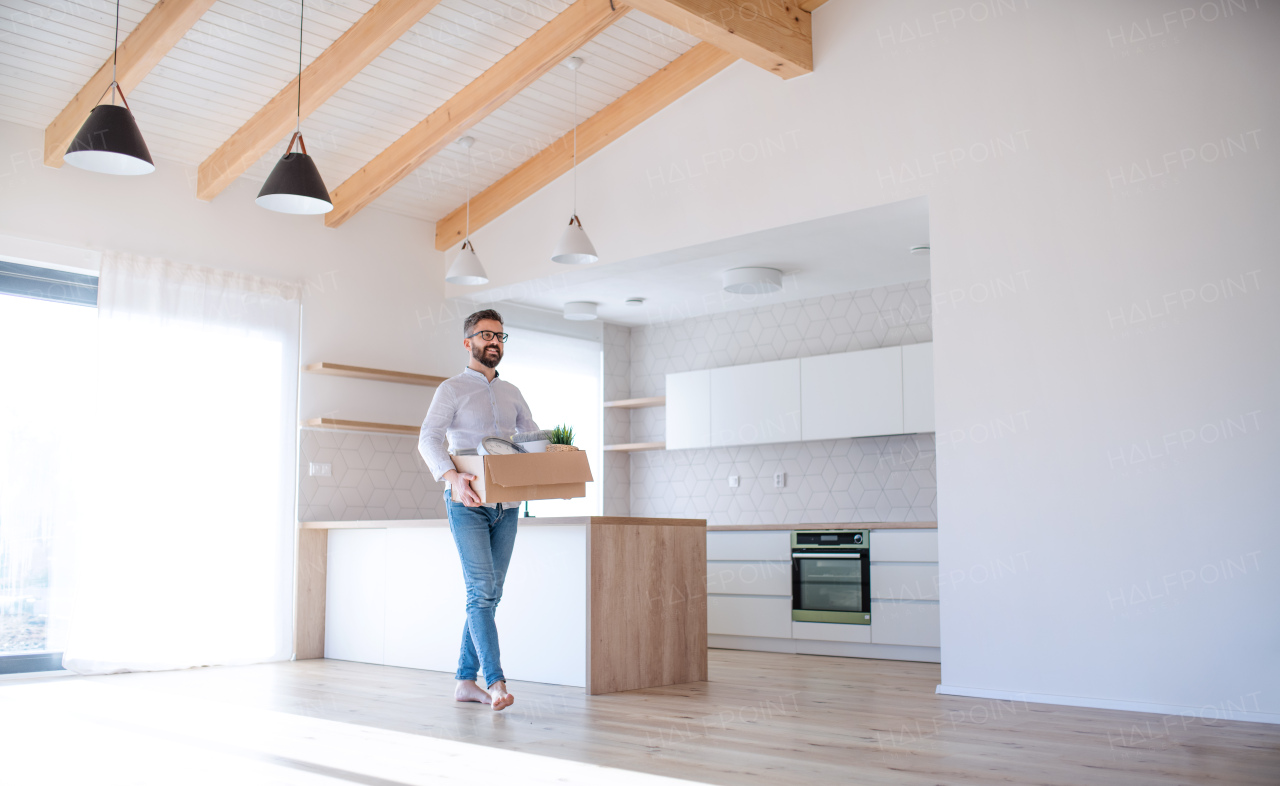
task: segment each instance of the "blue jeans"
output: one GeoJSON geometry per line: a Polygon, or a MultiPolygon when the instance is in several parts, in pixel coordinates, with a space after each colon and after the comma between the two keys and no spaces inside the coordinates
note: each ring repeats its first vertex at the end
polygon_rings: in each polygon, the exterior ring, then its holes
{"type": "Polygon", "coordinates": [[[513,549],[517,527],[518,505],[471,508],[448,499],[446,505],[450,528],[459,552],[466,588],[466,616],[456,679],[461,680],[476,680],[478,667],[483,671],[486,686],[505,679],[500,665],[500,652],[495,616],[513,549]]]}

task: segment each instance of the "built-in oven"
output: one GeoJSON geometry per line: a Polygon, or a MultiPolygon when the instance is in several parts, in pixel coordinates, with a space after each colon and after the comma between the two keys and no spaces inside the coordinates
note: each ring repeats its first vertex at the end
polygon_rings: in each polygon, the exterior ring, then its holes
{"type": "Polygon", "coordinates": [[[857,624],[871,624],[870,591],[869,530],[815,530],[811,531],[792,531],[792,577],[793,621],[857,624]]]}

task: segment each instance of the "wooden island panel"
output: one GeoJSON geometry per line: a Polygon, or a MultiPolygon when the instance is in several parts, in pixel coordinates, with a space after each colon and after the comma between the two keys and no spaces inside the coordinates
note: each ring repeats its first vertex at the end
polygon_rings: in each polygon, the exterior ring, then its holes
{"type": "Polygon", "coordinates": [[[594,517],[588,531],[587,652],[586,692],[591,695],[707,680],[706,530],[704,520],[633,520],[594,517]]]}

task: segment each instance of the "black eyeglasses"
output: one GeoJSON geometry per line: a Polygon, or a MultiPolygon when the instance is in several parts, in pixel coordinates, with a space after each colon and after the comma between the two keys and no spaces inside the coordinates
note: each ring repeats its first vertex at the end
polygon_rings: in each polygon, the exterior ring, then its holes
{"type": "Polygon", "coordinates": [[[466,338],[480,337],[484,342],[493,341],[496,337],[500,343],[506,343],[509,335],[508,333],[497,333],[485,330],[486,331],[480,331],[463,337],[466,338]]]}

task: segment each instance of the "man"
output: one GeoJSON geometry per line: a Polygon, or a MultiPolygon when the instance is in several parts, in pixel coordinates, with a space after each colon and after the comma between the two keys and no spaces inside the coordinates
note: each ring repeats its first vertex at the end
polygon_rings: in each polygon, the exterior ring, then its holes
{"type": "Polygon", "coordinates": [[[467,592],[466,613],[454,700],[488,703],[497,711],[511,705],[515,698],[507,691],[501,667],[495,615],[516,537],[518,503],[482,504],[469,483],[476,476],[456,471],[445,447],[445,437],[454,453],[475,449],[484,436],[512,437],[514,433],[539,430],[524,399],[516,386],[498,378],[496,367],[502,359],[506,339],[500,314],[490,308],[469,315],[463,326],[463,346],[469,354],[469,363],[462,373],[445,381],[437,388],[420,433],[419,449],[435,479],[448,482],[445,493],[448,521],[460,556],[467,592]],[[478,667],[484,674],[486,689],[476,682],[478,667]]]}

